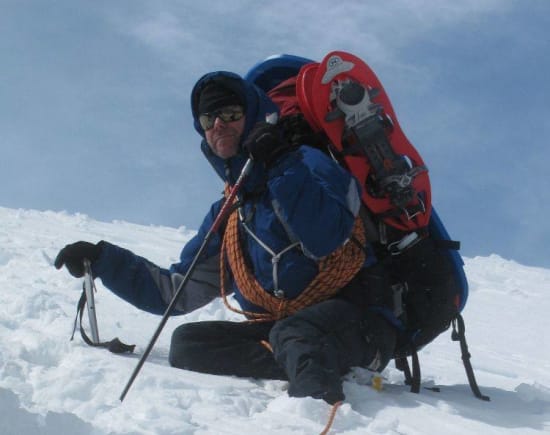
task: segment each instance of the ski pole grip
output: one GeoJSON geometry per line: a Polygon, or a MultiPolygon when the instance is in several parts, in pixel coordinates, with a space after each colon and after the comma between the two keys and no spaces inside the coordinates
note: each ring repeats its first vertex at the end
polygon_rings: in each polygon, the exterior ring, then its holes
{"type": "Polygon", "coordinates": [[[239,192],[244,181],[250,172],[253,166],[253,162],[252,158],[248,158],[237,180],[231,190],[215,220],[210,231],[212,232],[216,232],[221,224],[227,216],[228,212],[232,208],[233,201],[237,194],[239,192]]]}

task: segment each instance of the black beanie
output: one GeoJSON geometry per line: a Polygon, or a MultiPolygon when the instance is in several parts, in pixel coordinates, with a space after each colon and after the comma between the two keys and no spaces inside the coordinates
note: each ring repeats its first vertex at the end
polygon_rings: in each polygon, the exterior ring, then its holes
{"type": "Polygon", "coordinates": [[[198,114],[208,113],[226,106],[235,105],[244,106],[243,102],[240,97],[229,88],[218,82],[212,82],[207,84],[201,92],[199,97],[198,110],[198,114]]]}

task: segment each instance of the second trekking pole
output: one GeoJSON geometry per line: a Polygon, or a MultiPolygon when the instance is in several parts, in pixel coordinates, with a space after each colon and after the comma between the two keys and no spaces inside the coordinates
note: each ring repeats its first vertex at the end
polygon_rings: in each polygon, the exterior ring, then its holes
{"type": "Polygon", "coordinates": [[[207,247],[212,236],[216,233],[220,226],[230,213],[234,200],[241,187],[252,168],[254,162],[250,157],[246,162],[237,180],[232,188],[214,222],[205,237],[201,246],[198,251],[182,281],[178,287],[159,324],[149,343],[139,361],[124,389],[120,397],[120,401],[123,401],[139,372],[157,340],[179,298],[185,286],[189,280],[200,258],[207,247]]]}

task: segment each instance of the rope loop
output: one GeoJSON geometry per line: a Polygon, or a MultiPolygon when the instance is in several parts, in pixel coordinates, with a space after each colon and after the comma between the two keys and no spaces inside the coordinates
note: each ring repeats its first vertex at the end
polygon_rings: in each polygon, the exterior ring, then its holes
{"type": "Polygon", "coordinates": [[[363,223],[359,216],[355,219],[351,238],[332,253],[320,260],[318,265],[319,271],[317,275],[303,291],[296,298],[290,299],[278,297],[263,289],[246,263],[239,238],[238,225],[238,214],[236,210],[229,217],[223,239],[220,259],[221,281],[221,294],[227,309],[244,315],[251,320],[258,321],[271,321],[278,320],[293,314],[306,307],[330,298],[351,281],[364,264],[366,238],[363,223]],[[229,303],[226,296],[227,274],[226,268],[227,264],[243,297],[251,303],[264,309],[267,313],[256,313],[233,308],[229,303]]]}

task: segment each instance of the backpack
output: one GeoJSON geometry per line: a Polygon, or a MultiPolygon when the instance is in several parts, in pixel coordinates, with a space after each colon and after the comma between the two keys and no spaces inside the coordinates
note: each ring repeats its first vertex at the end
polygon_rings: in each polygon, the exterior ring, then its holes
{"type": "Polygon", "coordinates": [[[470,385],[475,396],[483,400],[490,400],[482,395],[475,380],[464,333],[465,328],[461,313],[468,298],[468,285],[459,250],[459,242],[452,241],[432,204],[428,171],[420,155],[401,130],[391,103],[382,85],[372,70],[360,59],[346,52],[336,51],[328,54],[320,63],[301,57],[290,55],[273,56],[257,64],[245,75],[245,79],[265,91],[279,108],[281,125],[287,140],[318,147],[330,155],[357,178],[362,187],[362,216],[367,238],[375,250],[384,274],[384,286],[379,286],[379,293],[369,285],[369,307],[381,314],[398,329],[398,344],[393,356],[398,369],[402,370],[413,392],[420,391],[420,370],[418,351],[452,325],[452,339],[460,342],[462,357],[470,385]],[[412,372],[407,358],[412,357],[412,372]]]}

